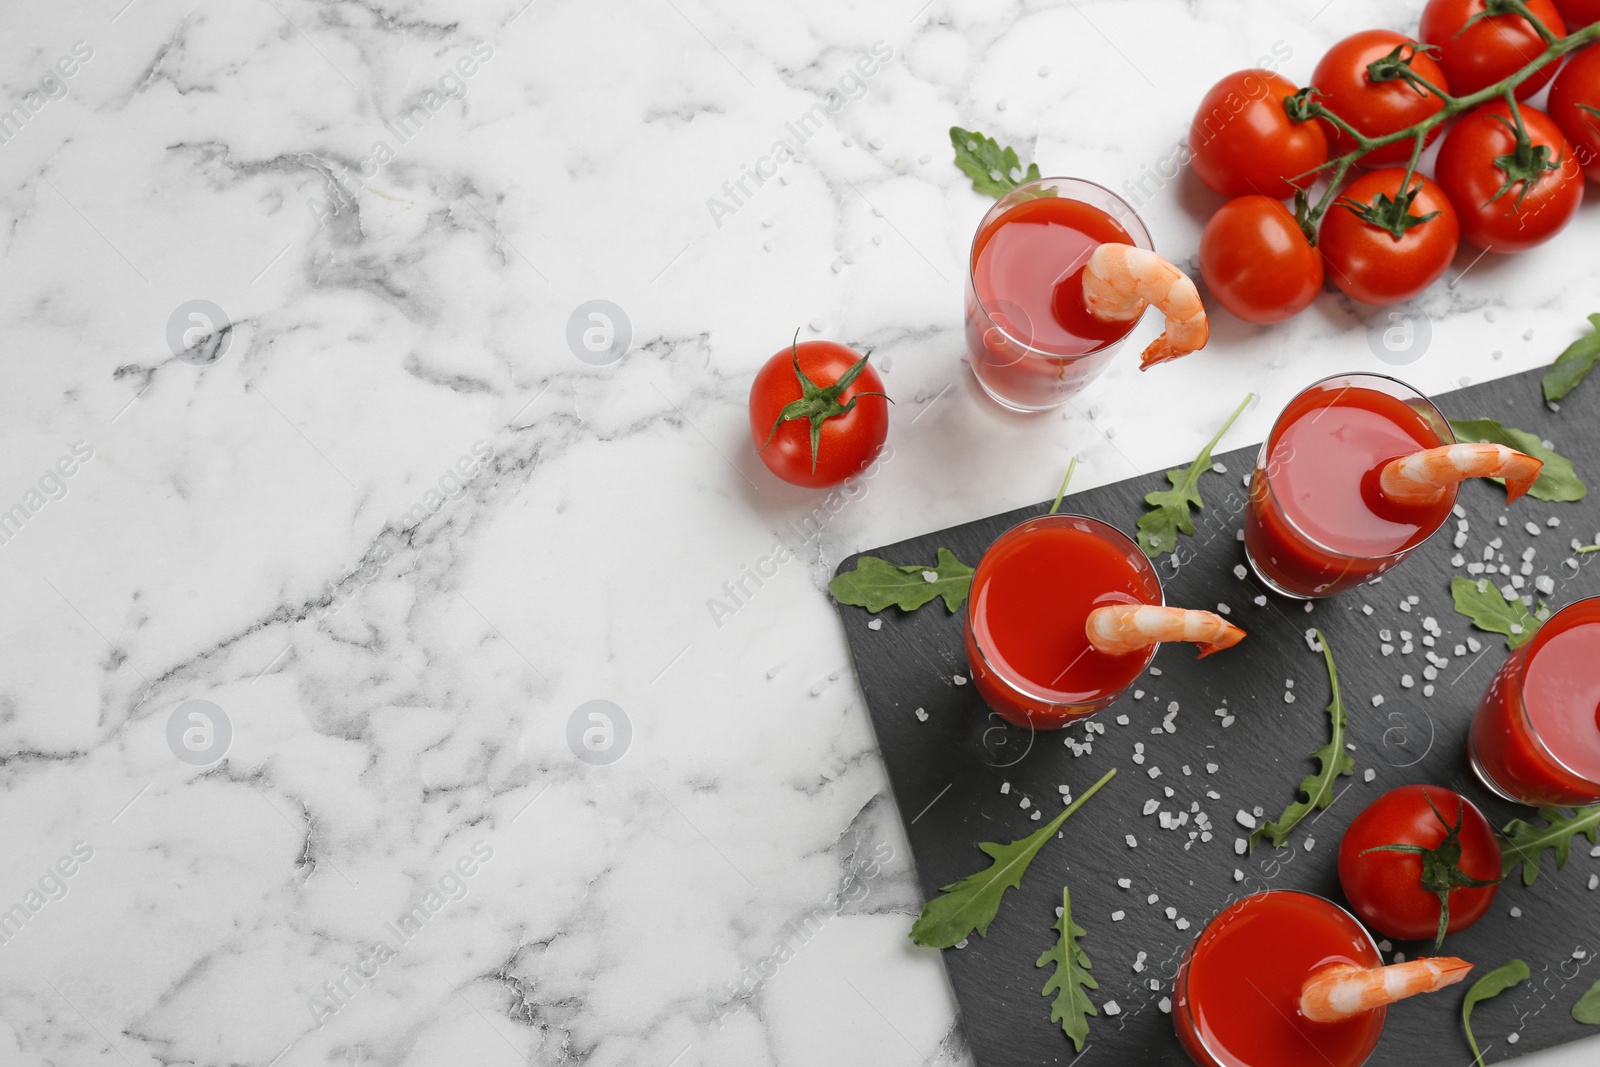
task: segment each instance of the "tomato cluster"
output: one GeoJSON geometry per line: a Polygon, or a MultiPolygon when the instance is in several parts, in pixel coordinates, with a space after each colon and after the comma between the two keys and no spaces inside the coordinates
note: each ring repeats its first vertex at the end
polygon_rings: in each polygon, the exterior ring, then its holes
{"type": "Polygon", "coordinates": [[[1427,0],[1417,37],[1374,28],[1335,43],[1316,65],[1310,87],[1302,90],[1280,74],[1260,69],[1230,73],[1205,95],[1190,127],[1190,153],[1197,177],[1229,200],[1206,225],[1200,245],[1200,270],[1215,300],[1242,319],[1262,324],[1288,319],[1309,305],[1328,277],[1343,293],[1368,304],[1402,303],[1419,295],[1449,268],[1461,240],[1497,253],[1523,251],[1550,239],[1572,219],[1583,197],[1585,177],[1600,182],[1600,42],[1572,52],[1580,40],[1567,37],[1600,19],[1600,0],[1527,0],[1523,7],[1540,25],[1492,0],[1427,0]],[[1552,83],[1545,111],[1520,102],[1552,83]],[[1419,163],[1426,148],[1443,133],[1436,158],[1426,174],[1419,163]]]}

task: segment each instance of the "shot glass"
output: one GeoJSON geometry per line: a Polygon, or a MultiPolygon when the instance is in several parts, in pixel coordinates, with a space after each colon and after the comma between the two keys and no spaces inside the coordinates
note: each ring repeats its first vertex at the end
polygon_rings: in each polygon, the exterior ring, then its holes
{"type": "Polygon", "coordinates": [[[1132,207],[1110,190],[1086,180],[1056,177],[1029,182],[1004,195],[983,218],[973,239],[965,296],[965,316],[968,357],[979,384],[994,401],[1017,412],[1039,412],[1059,406],[1102,371],[1137,322],[1100,323],[1082,307],[1081,272],[1090,255],[1099,244],[1116,242],[1152,250],[1150,235],[1132,207]]]}
{"type": "Polygon", "coordinates": [[[1257,455],[1243,527],[1246,556],[1258,579],[1278,593],[1301,600],[1328,597],[1368,581],[1398,565],[1447,521],[1459,488],[1452,486],[1441,501],[1423,508],[1390,506],[1376,495],[1377,470],[1390,459],[1418,450],[1456,443],[1447,419],[1423,394],[1397,379],[1375,374],[1344,374],[1317,381],[1292,399],[1280,415],[1257,455]]]}
{"type": "Polygon", "coordinates": [[[1584,806],[1600,802],[1600,645],[1600,597],[1592,597],[1564,607],[1542,625],[1533,637],[1511,652],[1493,678],[1478,707],[1468,736],[1471,768],[1490,790],[1513,802],[1537,806],[1584,806]]]}

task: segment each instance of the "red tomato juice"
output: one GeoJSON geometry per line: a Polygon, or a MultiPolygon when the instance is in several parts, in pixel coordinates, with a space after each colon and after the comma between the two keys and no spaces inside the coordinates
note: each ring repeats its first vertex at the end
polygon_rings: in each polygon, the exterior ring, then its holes
{"type": "Polygon", "coordinates": [[[1512,652],[1489,685],[1472,724],[1471,745],[1474,764],[1493,789],[1520,802],[1543,806],[1584,806],[1600,801],[1600,598],[1589,598],[1565,608],[1542,625],[1533,639],[1512,652]]]}
{"type": "Polygon", "coordinates": [[[1089,256],[1102,243],[1136,244],[1125,229],[1104,210],[1065,196],[1043,196],[1013,205],[978,231],[973,243],[966,323],[969,355],[980,378],[989,389],[1018,407],[1051,407],[1095,375],[1110,356],[1110,349],[1132,329],[1134,322],[1101,322],[1084,307],[1082,277],[1089,256]]]}
{"type": "Polygon", "coordinates": [[[975,570],[966,610],[966,645],[975,686],[991,708],[1013,724],[1056,729],[1110,704],[1153,659],[1154,647],[1118,656],[1099,652],[1088,643],[1085,627],[1088,613],[1097,606],[1114,603],[1160,604],[1163,598],[1156,574],[1136,545],[1109,525],[1084,516],[1059,515],[1030,520],[1007,531],[987,550],[975,570]]]}
{"type": "Polygon", "coordinates": [[[1347,963],[1377,968],[1383,963],[1371,938],[1356,919],[1324,898],[1298,892],[1270,891],[1236,901],[1210,922],[1189,948],[1179,972],[1173,1016],[1177,1036],[1192,1060],[1203,1067],[1359,1067],[1377,1043],[1387,1011],[1383,1007],[1339,1023],[1317,1023],[1303,1018],[1298,1007],[1304,981],[1330,964],[1347,963]]]}
{"type": "Polygon", "coordinates": [[[1387,461],[1412,452],[1449,443],[1413,404],[1378,389],[1344,384],[1336,379],[1313,386],[1292,400],[1279,417],[1256,465],[1244,527],[1246,550],[1259,575],[1289,595],[1304,597],[1333,595],[1385,572],[1435,532],[1446,520],[1457,495],[1454,487],[1435,505],[1401,507],[1382,497],[1377,488],[1378,472],[1387,461]]]}

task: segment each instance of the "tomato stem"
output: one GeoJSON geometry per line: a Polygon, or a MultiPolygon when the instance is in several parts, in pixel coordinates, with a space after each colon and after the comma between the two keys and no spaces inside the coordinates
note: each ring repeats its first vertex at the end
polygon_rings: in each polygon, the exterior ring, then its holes
{"type": "Polygon", "coordinates": [[[798,364],[798,327],[791,344],[791,354],[793,369],[802,393],[801,398],[785,405],[772,425],[767,441],[756,451],[763,452],[770,445],[782,423],[803,418],[809,422],[810,440],[812,455],[812,472],[815,473],[819,456],[821,428],[828,419],[851,412],[861,397],[878,396],[892,403],[892,399],[882,392],[858,392],[846,403],[840,404],[838,397],[852,386],[867,365],[871,354],[870,350],[842,374],[832,386],[819,387],[806,376],[798,364]]]}
{"type": "MultiPolygon", "coordinates": [[[[1408,173],[1414,169],[1417,156],[1430,133],[1462,113],[1498,97],[1510,98],[1521,150],[1527,136],[1514,101],[1515,90],[1541,69],[1563,56],[1600,40],[1600,21],[1559,38],[1529,10],[1524,0],[1490,0],[1480,17],[1515,13],[1526,20],[1547,44],[1543,53],[1500,81],[1462,97],[1446,93],[1410,69],[1409,59],[1393,54],[1373,62],[1368,69],[1393,58],[1396,65],[1384,68],[1385,80],[1402,79],[1439,97],[1443,104],[1440,110],[1406,128],[1369,138],[1314,98],[1317,90],[1311,86],[1283,99],[1283,106],[1291,121],[1300,122],[1322,119],[1348,136],[1355,147],[1304,173],[1289,179],[1291,183],[1328,171],[1330,187],[1312,208],[1307,194],[1297,200],[1297,221],[1310,242],[1315,246],[1317,223],[1336,200],[1337,188],[1355,162],[1372,150],[1412,138],[1417,144],[1408,173]]],[[[1529,186],[1525,179],[1508,173],[1506,188],[1523,179],[1525,194],[1529,186]]]]}

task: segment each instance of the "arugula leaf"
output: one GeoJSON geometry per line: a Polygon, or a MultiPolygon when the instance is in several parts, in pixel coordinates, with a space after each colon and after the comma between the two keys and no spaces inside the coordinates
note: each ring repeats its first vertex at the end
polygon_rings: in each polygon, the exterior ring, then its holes
{"type": "Polygon", "coordinates": [[[968,131],[954,125],[948,132],[955,152],[955,163],[971,180],[974,189],[978,192],[998,199],[1018,186],[1041,178],[1041,172],[1035,161],[1024,172],[1016,152],[1012,147],[1002,148],[995,140],[975,131],[968,131]]]}
{"type": "Polygon", "coordinates": [[[1579,385],[1600,359],[1600,314],[1592,314],[1587,317],[1594,328],[1593,332],[1576,340],[1563,351],[1546,371],[1542,379],[1543,392],[1547,402],[1559,401],[1579,385]]]}
{"type": "Polygon", "coordinates": [[[1189,508],[1204,508],[1197,485],[1200,475],[1212,468],[1211,452],[1220,439],[1255,396],[1250,392],[1186,470],[1169,470],[1166,475],[1174,488],[1148,493],[1144,500],[1155,509],[1141,516],[1137,524],[1137,541],[1151,559],[1176,549],[1178,533],[1192,535],[1196,532],[1189,508]]]}
{"type": "Polygon", "coordinates": [[[1004,892],[1020,886],[1022,876],[1045,843],[1051,839],[1066,819],[1117,773],[1114,767],[1047,824],[1025,838],[1005,845],[983,842],[977,846],[994,860],[990,867],[942,888],[941,895],[926,903],[910,932],[910,939],[919,946],[945,948],[963,940],[974,931],[983,937],[996,915],[1004,892]]]}
{"type": "Polygon", "coordinates": [[[1501,843],[1503,875],[1509,875],[1521,864],[1523,885],[1531,885],[1538,878],[1540,857],[1546,848],[1554,848],[1556,869],[1563,868],[1569,856],[1573,839],[1580,834],[1586,835],[1591,844],[1600,843],[1600,805],[1577,809],[1569,816],[1557,808],[1543,807],[1537,813],[1548,825],[1541,827],[1520,819],[1514,820],[1503,829],[1501,843]]]}
{"type": "Polygon", "coordinates": [[[1594,1025],[1600,1025],[1600,980],[1597,980],[1585,994],[1576,1002],[1571,1010],[1571,1014],[1575,1021],[1583,1024],[1594,1025]]]}
{"type": "Polygon", "coordinates": [[[1462,1023],[1478,1067],[1483,1067],[1482,1057],[1471,1028],[1470,1017],[1474,1006],[1481,1001],[1495,997],[1530,977],[1528,965],[1520,959],[1514,959],[1486,974],[1472,985],[1468,991],[1462,1007],[1462,1023]]]}
{"type": "MultiPolygon", "coordinates": [[[[1550,502],[1569,502],[1583,499],[1587,493],[1587,487],[1576,473],[1571,460],[1544,446],[1538,435],[1523,430],[1504,426],[1494,419],[1449,420],[1457,440],[1495,443],[1524,452],[1542,460],[1545,464],[1529,493],[1533,497],[1550,502]]],[[[1504,479],[1490,479],[1503,485],[1504,479]]]]}
{"type": "Polygon", "coordinates": [[[1471,619],[1474,626],[1480,630],[1506,635],[1508,649],[1514,650],[1530,639],[1547,616],[1548,609],[1541,604],[1538,614],[1530,613],[1519,596],[1508,601],[1499,589],[1483,578],[1474,579],[1458,576],[1451,579],[1451,591],[1455,610],[1471,619]]]}
{"type": "Polygon", "coordinates": [[[1086,992],[1098,988],[1098,983],[1089,973],[1092,965],[1087,955],[1077,943],[1087,932],[1072,920],[1069,890],[1064,885],[1062,895],[1062,913],[1053,928],[1061,934],[1055,946],[1045,951],[1036,962],[1036,967],[1044,967],[1054,962],[1056,968],[1044,985],[1041,995],[1048,997],[1055,993],[1051,1011],[1051,1022],[1060,1022],[1065,1033],[1073,1042],[1076,1053],[1082,1051],[1089,1032],[1088,1016],[1098,1016],[1098,1011],[1086,992]]]}
{"type": "Polygon", "coordinates": [[[876,557],[861,556],[853,570],[839,574],[829,582],[829,590],[840,604],[864,607],[871,612],[880,612],[894,604],[906,611],[914,610],[941,596],[949,612],[955,613],[967,596],[974,570],[958,560],[947,548],[938,548],[936,565],[930,568],[920,565],[895,565],[876,557]]]}
{"type": "Polygon", "coordinates": [[[1251,851],[1264,838],[1269,838],[1273,847],[1281,847],[1294,827],[1306,816],[1317,810],[1326,809],[1334,799],[1334,787],[1337,776],[1353,774],[1356,762],[1343,746],[1348,714],[1342,700],[1335,664],[1326,638],[1319,629],[1315,636],[1325,657],[1332,693],[1331,701],[1327,708],[1331,724],[1331,737],[1328,744],[1310,754],[1309,758],[1318,763],[1319,769],[1301,781],[1298,792],[1305,797],[1288,805],[1278,820],[1264,823],[1253,831],[1248,840],[1251,851]]]}

